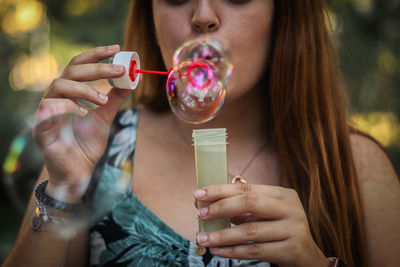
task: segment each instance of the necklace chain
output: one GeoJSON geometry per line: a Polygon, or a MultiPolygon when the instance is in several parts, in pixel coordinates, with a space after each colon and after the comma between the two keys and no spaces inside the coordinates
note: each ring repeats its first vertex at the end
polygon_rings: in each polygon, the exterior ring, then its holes
{"type": "Polygon", "coordinates": [[[229,170],[227,171],[230,178],[234,178],[234,177],[238,176],[242,177],[247,169],[250,167],[253,162],[264,149],[265,149],[266,145],[265,143],[264,145],[262,145],[250,159],[244,167],[240,170],[239,171],[237,175],[233,175],[233,174],[229,172],[229,170]]]}
{"type": "MultiPolygon", "coordinates": [[[[238,174],[234,175],[228,170],[227,171],[227,172],[230,177],[231,178],[238,177],[242,177],[242,176],[251,165],[253,162],[258,156],[265,148],[267,145],[266,143],[262,145],[244,166],[239,170],[238,174]]],[[[176,125],[178,129],[178,131],[184,141],[190,146],[192,146],[192,144],[185,136],[182,132],[178,124],[176,122],[176,125]]]]}

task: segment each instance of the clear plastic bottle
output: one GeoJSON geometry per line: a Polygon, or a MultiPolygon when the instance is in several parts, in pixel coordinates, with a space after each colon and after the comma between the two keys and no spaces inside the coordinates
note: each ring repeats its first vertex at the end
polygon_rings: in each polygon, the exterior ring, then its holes
{"type": "MultiPolygon", "coordinates": [[[[200,188],[216,184],[225,184],[228,182],[226,149],[227,141],[226,142],[227,134],[225,128],[221,128],[217,129],[208,129],[194,130],[192,135],[194,143],[195,151],[196,176],[197,178],[197,188],[200,188]]],[[[199,233],[214,231],[224,229],[230,227],[230,218],[228,217],[208,220],[203,220],[199,219],[199,233]]],[[[200,202],[197,204],[201,207],[211,204],[208,202],[200,202]]]]}

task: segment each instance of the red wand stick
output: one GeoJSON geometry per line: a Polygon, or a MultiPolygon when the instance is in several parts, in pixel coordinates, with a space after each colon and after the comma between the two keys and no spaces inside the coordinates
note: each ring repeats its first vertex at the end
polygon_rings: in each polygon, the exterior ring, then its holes
{"type": "Polygon", "coordinates": [[[139,73],[152,74],[165,75],[169,75],[169,72],[161,71],[157,71],[145,70],[138,69],[134,70],[135,73],[139,73]]]}

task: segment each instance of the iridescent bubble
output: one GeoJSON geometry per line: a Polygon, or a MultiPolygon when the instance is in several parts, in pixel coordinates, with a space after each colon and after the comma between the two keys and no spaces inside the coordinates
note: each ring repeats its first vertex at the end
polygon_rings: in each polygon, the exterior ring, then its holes
{"type": "Polygon", "coordinates": [[[167,80],[166,89],[170,106],[172,110],[178,118],[189,123],[198,124],[204,123],[214,118],[222,108],[225,102],[227,91],[227,86],[232,76],[233,66],[230,61],[230,55],[220,42],[214,39],[208,38],[202,38],[187,42],[177,49],[174,55],[173,62],[174,66],[170,72],[167,80]]]}
{"type": "MultiPolygon", "coordinates": [[[[29,198],[44,163],[52,159],[65,165],[66,169],[77,174],[71,179],[58,181],[64,184],[74,185],[75,190],[81,192],[79,208],[73,211],[63,223],[57,226],[57,231],[62,237],[69,238],[72,233],[85,229],[106,215],[116,204],[127,196],[132,190],[131,184],[132,174],[132,161],[129,157],[132,147],[126,145],[133,134],[128,131],[135,131],[136,127],[128,127],[137,122],[137,116],[120,116],[117,121],[121,125],[128,125],[124,130],[118,131],[112,141],[105,149],[89,151],[95,147],[100,137],[104,137],[106,143],[110,127],[99,123],[95,116],[91,116],[90,111],[88,116],[84,117],[73,115],[59,115],[50,117],[37,124],[31,123],[36,127],[42,127],[48,131],[49,127],[59,127],[54,139],[57,144],[51,156],[44,157],[44,162],[35,142],[32,138],[31,129],[22,135],[16,137],[11,144],[8,155],[3,163],[3,171],[5,175],[3,182],[14,205],[22,212],[26,209],[29,198]],[[92,153],[99,155],[97,159],[98,163],[94,170],[82,168],[82,158],[78,155],[84,151],[86,156],[92,153]]],[[[54,190],[53,198],[66,202],[65,190],[54,190]]],[[[49,216],[42,211],[36,209],[31,211],[33,216],[40,216],[44,219],[49,220],[49,216]]],[[[115,132],[112,128],[110,132],[115,132]]]]}
{"type": "MultiPolygon", "coordinates": [[[[133,133],[128,133],[125,131],[136,130],[132,127],[128,127],[123,131],[117,132],[112,143],[109,143],[105,150],[96,148],[99,144],[101,139],[106,142],[109,130],[107,124],[100,124],[96,116],[91,116],[90,111],[88,116],[84,117],[72,115],[63,115],[52,118],[45,124],[50,122],[54,124],[61,120],[64,124],[58,135],[58,145],[61,149],[60,153],[56,157],[67,165],[73,168],[67,169],[72,172],[76,169],[80,170],[73,179],[63,182],[74,186],[75,190],[81,194],[80,203],[76,211],[72,212],[67,224],[63,226],[60,232],[63,236],[68,237],[72,233],[86,228],[103,217],[120,201],[126,197],[128,193],[132,191],[131,185],[132,171],[132,162],[129,158],[130,151],[130,147],[126,145],[133,133]],[[84,159],[78,156],[83,153],[87,156],[95,154],[99,157],[93,160],[98,162],[94,169],[85,169],[83,163],[84,159]],[[67,153],[63,151],[72,151],[67,153]]],[[[52,192],[57,200],[61,200],[65,199],[64,190],[52,192]]],[[[131,123],[132,118],[120,117],[119,123],[131,123]]],[[[116,132],[112,128],[110,132],[116,132]]]]}
{"type": "Polygon", "coordinates": [[[27,131],[18,135],[11,142],[7,156],[6,156],[2,166],[3,170],[3,178],[2,182],[10,201],[14,205],[13,210],[17,210],[21,216],[25,212],[32,190],[43,166],[43,162],[39,151],[36,146],[35,142],[33,141],[32,134],[28,129],[27,131]]]}
{"type": "Polygon", "coordinates": [[[231,56],[228,50],[223,46],[221,42],[213,38],[207,37],[202,37],[202,38],[191,40],[185,43],[175,51],[173,58],[173,63],[175,67],[180,63],[188,59],[192,59],[194,61],[201,59],[211,61],[220,72],[226,83],[230,83],[229,82],[232,76],[233,66],[231,62],[231,56]]]}

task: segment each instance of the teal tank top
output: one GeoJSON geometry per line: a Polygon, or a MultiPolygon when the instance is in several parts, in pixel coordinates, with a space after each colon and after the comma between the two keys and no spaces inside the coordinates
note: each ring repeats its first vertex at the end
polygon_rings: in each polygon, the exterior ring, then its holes
{"type": "MultiPolygon", "coordinates": [[[[129,190],[117,198],[116,203],[94,223],[90,226],[90,253],[89,258],[90,266],[138,266],[142,267],[153,266],[230,266],[234,267],[245,266],[256,266],[260,267],[277,266],[269,263],[252,260],[242,260],[222,258],[211,254],[208,250],[203,256],[197,255],[195,251],[197,244],[186,239],[172,229],[145,206],[133,193],[129,185],[129,190]]],[[[135,110],[123,110],[118,113],[113,123],[107,149],[95,171],[101,170],[101,175],[95,190],[95,203],[100,203],[109,196],[113,196],[109,185],[124,175],[121,165],[127,160],[134,160],[137,127],[139,112],[135,110]]]]}

